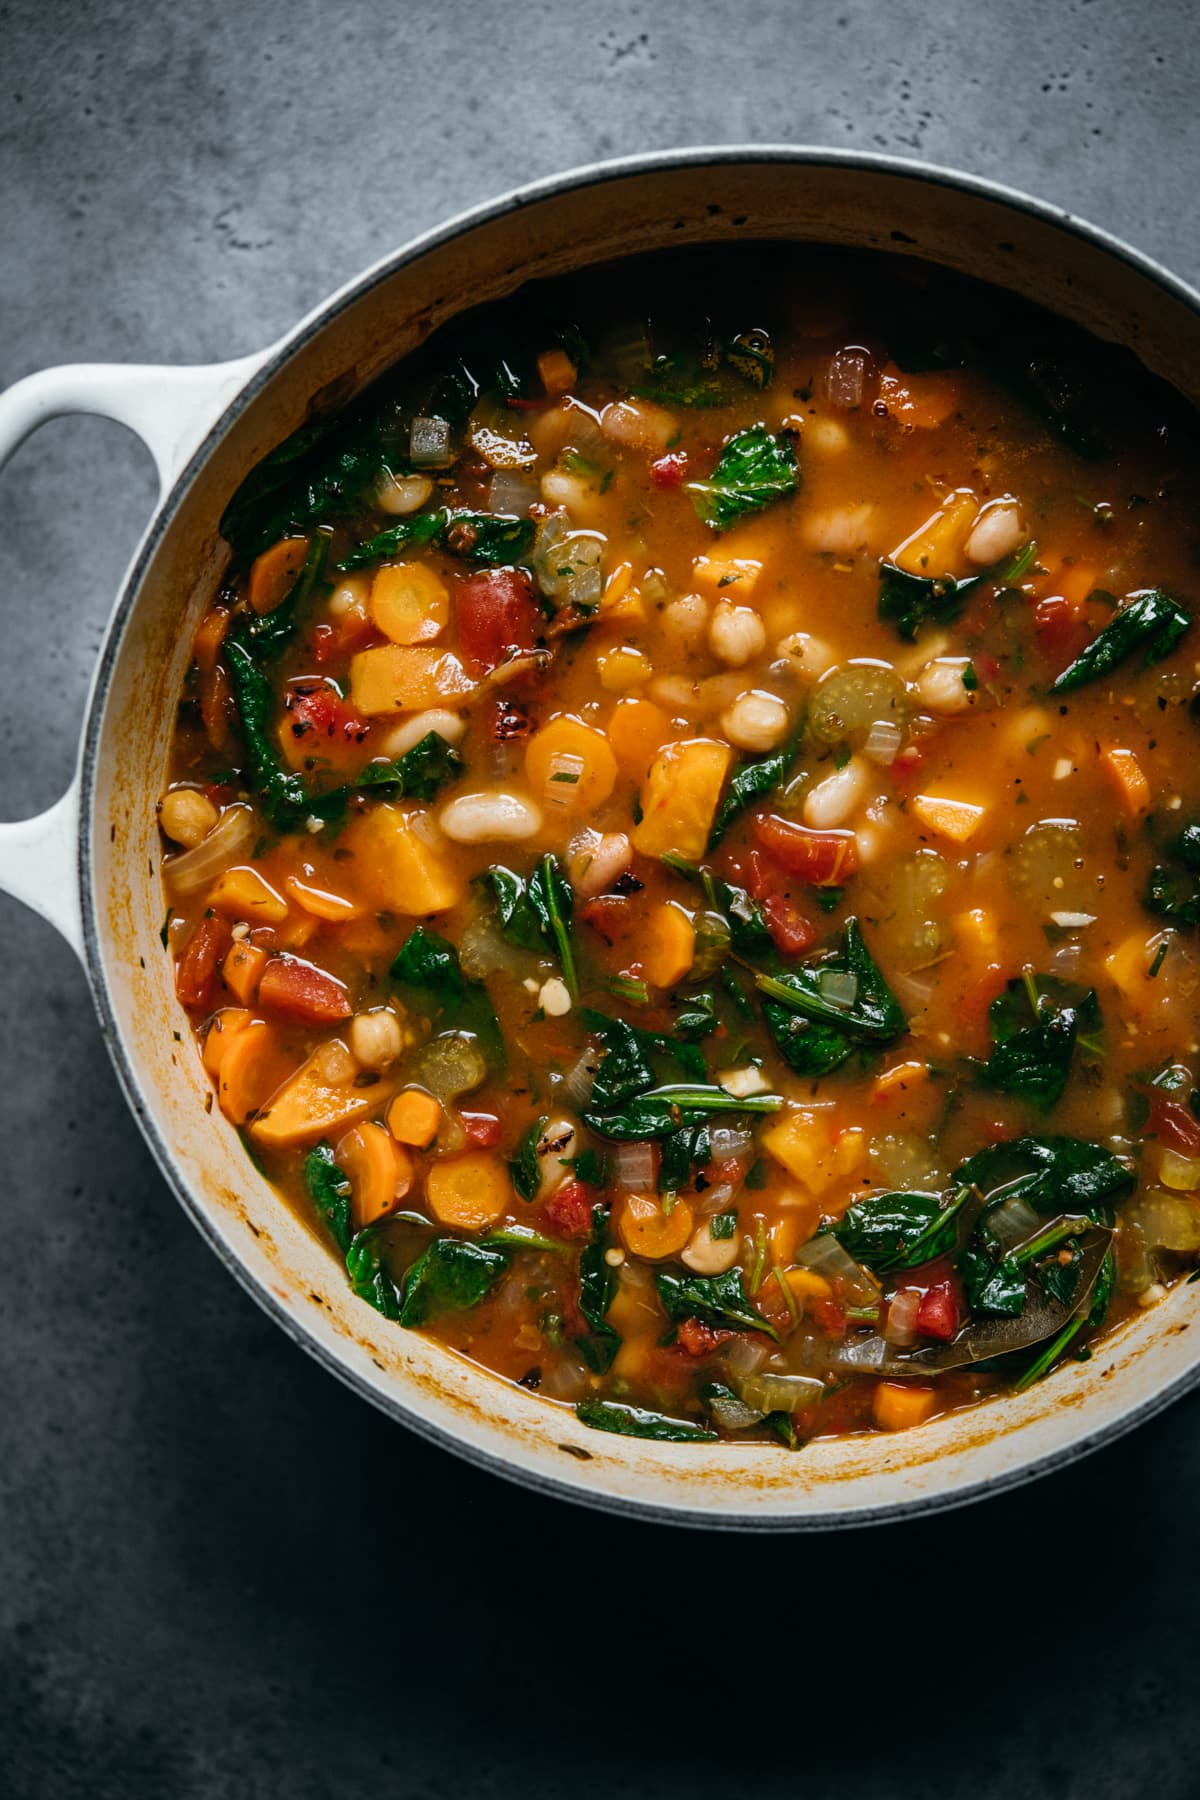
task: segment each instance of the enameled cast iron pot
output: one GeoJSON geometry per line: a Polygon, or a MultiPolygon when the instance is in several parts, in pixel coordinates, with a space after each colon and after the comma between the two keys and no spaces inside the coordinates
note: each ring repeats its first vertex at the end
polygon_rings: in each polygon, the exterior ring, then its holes
{"type": "Polygon", "coordinates": [[[263,353],[208,368],[69,366],[31,375],[0,396],[0,463],[43,420],[66,413],[99,413],[129,425],[152,449],[162,486],[158,508],[134,557],[112,617],[85,715],[78,773],[67,796],[38,819],[0,826],[0,888],[30,904],[62,932],[84,963],[119,1080],[167,1181],[207,1241],[276,1321],[329,1369],[396,1418],[475,1463],[549,1492],[661,1520],[744,1528],[800,1528],[869,1522],[972,1499],[1073,1459],[1160,1409],[1200,1377],[1200,1283],[1180,1286],[1155,1311],[1135,1317],[1084,1364],[1069,1364],[1032,1390],[903,1434],[816,1442],[799,1455],[769,1446],[659,1444],[612,1437],[379,1316],[351,1295],[339,1266],[253,1169],[231,1125],[203,1108],[207,1090],[159,937],[163,908],[155,811],[193,631],[227,557],[216,521],[251,465],[302,422],[315,394],[354,392],[455,314],[537,278],[668,245],[783,239],[881,249],[984,278],[1129,348],[1194,402],[1200,401],[1200,296],[1110,237],[1011,191],[916,164],[819,150],[761,148],[679,152],[584,170],[517,193],[457,220],[376,264],[263,353]]]}

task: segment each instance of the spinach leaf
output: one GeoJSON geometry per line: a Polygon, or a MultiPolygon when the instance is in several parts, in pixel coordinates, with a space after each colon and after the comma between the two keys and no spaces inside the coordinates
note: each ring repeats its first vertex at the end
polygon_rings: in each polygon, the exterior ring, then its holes
{"type": "Polygon", "coordinates": [[[593,1398],[579,1402],[575,1410],[580,1422],[593,1429],[636,1438],[668,1442],[708,1442],[717,1440],[717,1433],[706,1427],[671,1418],[648,1410],[593,1398]]]}
{"type": "Polygon", "coordinates": [[[514,1158],[508,1164],[512,1184],[521,1198],[529,1204],[536,1198],[540,1184],[541,1174],[538,1153],[539,1143],[549,1121],[547,1115],[543,1115],[529,1126],[519,1140],[514,1158]]]}
{"type": "Polygon", "coordinates": [[[719,1023],[716,1011],[716,998],[711,990],[702,990],[692,995],[683,997],[680,1008],[673,1021],[673,1032],[680,1039],[689,1042],[701,1039],[717,1030],[719,1023]]]}
{"type": "Polygon", "coordinates": [[[465,766],[462,757],[435,731],[430,731],[408,751],[393,761],[370,764],[358,778],[356,785],[363,788],[394,788],[400,795],[430,801],[447,781],[456,778],[465,766]]]}
{"type": "Polygon", "coordinates": [[[965,1296],[971,1311],[998,1317],[1020,1317],[1026,1304],[1026,1272],[1012,1257],[1004,1256],[993,1260],[981,1246],[968,1246],[957,1258],[957,1267],[963,1280],[965,1296]]]}
{"type": "Polygon", "coordinates": [[[498,864],[487,871],[483,879],[490,885],[501,930],[509,941],[524,949],[539,949],[544,942],[555,951],[566,985],[573,998],[578,996],[578,980],[571,937],[573,892],[554,855],[547,852],[527,880],[498,864]]]}
{"type": "Polygon", "coordinates": [[[654,1085],[655,1076],[646,1058],[639,1033],[623,1020],[589,1012],[585,1017],[586,1025],[600,1037],[602,1056],[593,1084],[589,1105],[600,1112],[613,1111],[654,1085]]]}
{"type": "Polygon", "coordinates": [[[845,922],[841,947],[811,963],[777,974],[757,974],[754,984],[764,996],[764,1016],[780,1054],[796,1073],[818,1076],[830,1073],[850,1058],[856,1048],[888,1044],[908,1029],[905,1015],[866,946],[856,917],[845,922]],[[857,984],[851,1003],[835,997],[821,979],[830,974],[854,977],[857,984]]]}
{"type": "Polygon", "coordinates": [[[731,950],[746,960],[760,959],[772,953],[773,945],[762,911],[745,890],[716,876],[707,867],[698,867],[671,852],[661,858],[665,866],[700,887],[705,894],[709,907],[723,915],[729,925],[731,950]]]}
{"type": "Polygon", "coordinates": [[[1077,1041],[1095,1040],[1102,1028],[1102,1017],[1094,989],[1084,989],[1051,977],[1038,977],[1028,974],[1011,982],[989,1008],[989,1021],[994,1048],[980,1078],[990,1087],[1022,1097],[1045,1112],[1060,1099],[1066,1085],[1077,1041]]]}
{"type": "Polygon", "coordinates": [[[1102,1145],[1068,1136],[1018,1137],[980,1150],[953,1173],[953,1184],[977,1188],[989,1201],[1018,1194],[1039,1213],[1085,1214],[1101,1225],[1111,1226],[1115,1202],[1136,1187],[1136,1175],[1102,1145]]]}
{"type": "Polygon", "coordinates": [[[220,533],[241,557],[248,560],[281,538],[291,528],[306,528],[349,511],[362,500],[387,467],[387,456],[377,429],[358,416],[331,425],[326,420],[305,425],[262,459],[242,482],[220,519],[220,533]]]}
{"type": "Polygon", "coordinates": [[[366,1227],[353,1238],[346,1253],[346,1268],[352,1291],[390,1320],[398,1320],[401,1316],[399,1295],[384,1258],[379,1234],[374,1227],[366,1227]]]}
{"type": "Polygon", "coordinates": [[[621,1336],[607,1320],[607,1314],[617,1291],[617,1271],[608,1264],[605,1257],[608,1240],[608,1210],[601,1205],[593,1209],[593,1226],[591,1239],[579,1256],[579,1310],[589,1327],[589,1333],[576,1339],[576,1344],[588,1365],[596,1374],[603,1374],[609,1369],[621,1345],[621,1336]]]}
{"type": "Polygon", "coordinates": [[[1054,694],[1066,693],[1109,675],[1128,657],[1141,648],[1145,648],[1144,667],[1157,663],[1169,655],[1190,628],[1192,618],[1168,595],[1160,589],[1147,589],[1129,596],[1126,604],[1070,665],[1056,678],[1049,691],[1054,694]]]}
{"type": "Polygon", "coordinates": [[[724,796],[716,812],[707,847],[711,852],[735,818],[757,799],[763,798],[775,790],[788,775],[800,748],[803,732],[801,728],[779,751],[743,762],[736,767],[729,779],[724,796]]]}
{"type": "Polygon", "coordinates": [[[1020,579],[1033,564],[1037,545],[1028,542],[1015,556],[967,578],[916,575],[885,560],[880,565],[877,610],[881,621],[892,624],[902,639],[914,642],[923,626],[933,624],[945,626],[957,619],[970,596],[984,584],[1010,584],[1020,579]]]}
{"type": "Polygon", "coordinates": [[[345,1172],[337,1165],[332,1148],[327,1142],[320,1142],[304,1159],[304,1177],[308,1193],[343,1254],[349,1251],[352,1237],[350,1211],[351,1187],[345,1172]]]}
{"type": "Polygon", "coordinates": [[[761,424],[735,433],[726,443],[711,476],[707,480],[687,483],[697,515],[715,531],[725,531],[745,516],[795,492],[799,488],[800,476],[792,443],[786,435],[774,436],[761,424]]]}
{"type": "Polygon", "coordinates": [[[407,546],[435,544],[462,558],[481,565],[520,563],[530,553],[536,530],[533,520],[511,515],[444,509],[411,515],[356,547],[339,565],[344,572],[371,565],[407,546]]]}
{"type": "Polygon", "coordinates": [[[1159,864],[1152,869],[1143,903],[1151,913],[1171,919],[1180,925],[1193,926],[1200,923],[1200,824],[1190,823],[1166,847],[1165,853],[1175,867],[1159,864]]]}
{"type": "Polygon", "coordinates": [[[717,1276],[704,1277],[661,1269],[655,1273],[655,1285],[666,1312],[675,1325],[693,1317],[713,1327],[762,1332],[777,1342],[779,1334],[773,1325],[758,1312],[745,1292],[740,1269],[735,1268],[717,1276]]]}
{"type": "Polygon", "coordinates": [[[507,1247],[493,1247],[465,1239],[443,1236],[434,1238],[409,1270],[404,1282],[403,1299],[399,1314],[400,1324],[414,1328],[443,1313],[468,1309],[486,1297],[508,1265],[511,1252],[507,1247]]]}
{"type": "Polygon", "coordinates": [[[523,949],[538,950],[543,942],[541,923],[528,898],[526,883],[521,876],[502,866],[496,865],[487,870],[480,879],[490,889],[501,931],[508,941],[523,949]]]}
{"type": "Polygon", "coordinates": [[[453,1009],[453,1027],[473,1034],[479,1041],[493,1073],[502,1074],[508,1062],[501,1028],[483,983],[464,977],[456,949],[449,941],[425,927],[419,927],[407,938],[390,967],[390,977],[417,995],[418,1002],[431,1017],[440,1017],[448,1007],[453,1009]]]}
{"type": "Polygon", "coordinates": [[[948,1197],[924,1192],[873,1194],[853,1203],[838,1222],[829,1228],[850,1255],[877,1273],[915,1268],[945,1253],[956,1241],[958,1216],[971,1191],[970,1186],[960,1186],[948,1197]]]}
{"type": "Polygon", "coordinates": [[[701,1168],[711,1160],[711,1142],[709,1128],[703,1124],[694,1124],[681,1127],[661,1140],[658,1188],[660,1193],[675,1192],[690,1185],[693,1167],[701,1168]]]}
{"type": "Polygon", "coordinates": [[[627,1142],[668,1137],[683,1125],[698,1123],[706,1114],[720,1111],[763,1113],[778,1111],[784,1103],[780,1095],[766,1094],[739,1099],[718,1086],[680,1085],[663,1087],[639,1094],[625,1102],[621,1109],[607,1114],[584,1113],[584,1122],[598,1135],[611,1141],[627,1142]]]}

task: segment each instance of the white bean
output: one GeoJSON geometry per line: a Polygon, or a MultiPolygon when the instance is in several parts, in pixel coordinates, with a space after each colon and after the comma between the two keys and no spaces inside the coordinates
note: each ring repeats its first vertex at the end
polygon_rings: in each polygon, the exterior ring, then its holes
{"type": "Polygon", "coordinates": [[[692,593],[677,598],[666,605],[662,615],[664,623],[671,634],[688,643],[698,641],[703,635],[707,627],[709,615],[709,604],[700,594],[692,593]]]}
{"type": "Polygon", "coordinates": [[[467,723],[461,716],[445,709],[431,709],[409,716],[399,722],[378,741],[380,754],[395,759],[405,754],[430,733],[436,733],[448,744],[455,745],[461,741],[467,730],[467,723]]]}
{"type": "Polygon", "coordinates": [[[761,616],[751,608],[737,606],[724,599],[713,608],[708,627],[709,644],[715,657],[733,668],[742,666],[762,651],[766,641],[766,633],[761,616]]]}
{"type": "Polygon", "coordinates": [[[867,798],[871,790],[873,773],[866,761],[853,756],[843,768],[829,775],[810,789],[804,800],[803,822],[812,829],[824,830],[840,827],[867,798]]]}
{"type": "Polygon", "coordinates": [[[572,1003],[570,991],[564,981],[559,976],[553,976],[544,981],[539,991],[539,1004],[543,1012],[550,1017],[562,1017],[571,1011],[572,1003]]]}
{"type": "Polygon", "coordinates": [[[795,672],[815,681],[838,663],[837,655],[827,643],[805,632],[795,632],[779,640],[775,647],[775,658],[787,661],[795,672]]]}
{"type": "Polygon", "coordinates": [[[327,610],[334,618],[343,618],[352,613],[365,614],[369,603],[371,588],[371,578],[362,575],[350,574],[343,577],[335,587],[327,600],[327,610]]]}
{"type": "Polygon", "coordinates": [[[534,836],[542,826],[542,812],[532,801],[517,795],[501,791],[483,791],[457,796],[442,809],[440,816],[441,829],[447,837],[458,843],[476,843],[494,841],[517,841],[534,836]]]}
{"type": "Polygon", "coordinates": [[[577,1153],[577,1134],[573,1123],[563,1116],[549,1119],[538,1140],[536,1150],[539,1174],[539,1197],[546,1197],[574,1175],[568,1163],[577,1153]]]}
{"type": "Polygon", "coordinates": [[[349,1034],[351,1053],[364,1068],[377,1071],[385,1069],[398,1059],[404,1047],[404,1039],[400,1024],[394,1013],[385,1008],[357,1013],[351,1022],[349,1034]]]}
{"type": "Polygon", "coordinates": [[[678,423],[673,414],[653,402],[628,400],[613,403],[605,407],[600,417],[600,431],[610,440],[627,448],[654,454],[661,453],[678,433],[678,423]]]}
{"type": "Polygon", "coordinates": [[[680,1254],[682,1262],[696,1273],[707,1276],[725,1272],[736,1263],[740,1249],[740,1234],[736,1231],[726,1239],[713,1237],[711,1220],[704,1220],[697,1228],[680,1254]]]}
{"type": "Polygon", "coordinates": [[[849,555],[868,547],[877,509],[870,502],[818,510],[804,514],[800,526],[801,540],[809,550],[830,554],[849,555]]]}
{"type": "Polygon", "coordinates": [[[844,426],[831,419],[813,418],[805,421],[803,429],[803,450],[807,453],[815,453],[820,456],[836,455],[844,452],[849,446],[849,435],[844,426]]]}
{"type": "Polygon", "coordinates": [[[753,752],[766,752],[777,746],[787,735],[790,724],[790,714],[784,702],[769,692],[754,690],[741,695],[722,715],[721,727],[729,741],[741,748],[753,752]]]}
{"type": "Polygon", "coordinates": [[[420,509],[432,495],[433,483],[427,476],[418,474],[397,476],[385,472],[379,481],[376,492],[376,503],[380,510],[394,516],[408,515],[420,509]]]}
{"type": "Polygon", "coordinates": [[[596,896],[610,889],[619,876],[629,868],[632,861],[632,845],[625,833],[597,833],[589,830],[571,852],[569,870],[572,885],[577,895],[587,898],[596,896]]]}
{"type": "Polygon", "coordinates": [[[1024,539],[1024,528],[1018,504],[1010,495],[986,504],[978,514],[965,545],[965,556],[978,567],[990,566],[1015,552],[1024,539]]]}
{"type": "Polygon", "coordinates": [[[937,714],[950,716],[965,712],[975,704],[976,692],[964,686],[964,677],[970,667],[969,658],[947,657],[931,660],[921,672],[915,684],[922,706],[937,714]]]}

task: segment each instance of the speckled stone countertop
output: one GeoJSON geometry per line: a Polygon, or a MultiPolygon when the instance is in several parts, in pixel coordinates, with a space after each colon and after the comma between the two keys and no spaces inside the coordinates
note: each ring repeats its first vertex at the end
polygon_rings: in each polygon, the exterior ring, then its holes
{"type": "MultiPolygon", "coordinates": [[[[170,1199],[116,1090],[80,971],[49,928],[4,901],[0,1073],[4,1187],[0,1229],[0,1792],[17,1800],[414,1797],[463,1800],[804,1794],[807,1800],[1051,1800],[1194,1796],[1200,1783],[1195,1527],[1200,1396],[1069,1471],[964,1513],[831,1538],[732,1539],[611,1520],[530,1495],[473,1471],[383,1420],[294,1350],[221,1269],[170,1199]]],[[[805,141],[917,156],[1011,182],[1096,220],[1192,279],[1200,278],[1198,44],[1191,7],[1166,1],[932,6],[912,0],[606,6],[305,0],[97,6],[3,5],[4,96],[0,114],[0,382],[67,360],[205,361],[257,349],[348,276],[413,233],[510,185],[595,158],[689,142],[805,141]]],[[[84,694],[109,601],[154,492],[149,457],[116,426],[71,419],[44,428],[0,484],[1,812],[15,818],[50,803],[67,783],[84,694]]]]}

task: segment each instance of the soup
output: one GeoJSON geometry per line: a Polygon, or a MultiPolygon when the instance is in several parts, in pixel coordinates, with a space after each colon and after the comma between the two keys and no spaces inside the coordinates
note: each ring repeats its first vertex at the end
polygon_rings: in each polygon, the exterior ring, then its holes
{"type": "Polygon", "coordinates": [[[1195,1015],[1200,881],[1197,642],[1190,630],[1195,452],[1191,415],[1130,361],[1004,299],[909,262],[775,249],[660,257],[535,291],[455,325],[343,412],[317,418],[255,470],[226,511],[229,573],[198,628],[159,820],[165,843],[166,947],[216,1099],[258,1167],[324,1239],[362,1301],[609,1431],[681,1442],[741,1438],[796,1447],[818,1435],[903,1428],[1044,1378],[1190,1270],[1200,1246],[1200,1128],[1195,1015]]]}

